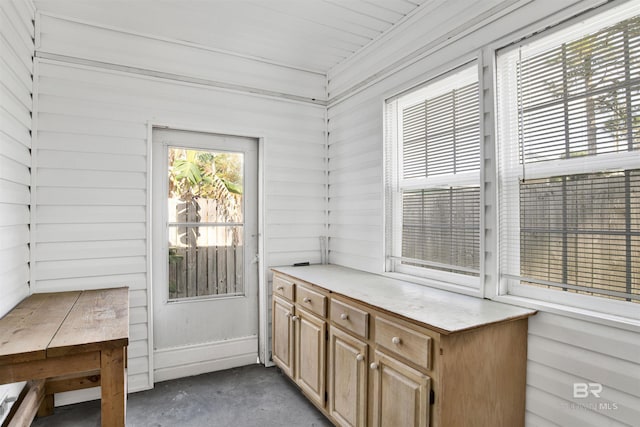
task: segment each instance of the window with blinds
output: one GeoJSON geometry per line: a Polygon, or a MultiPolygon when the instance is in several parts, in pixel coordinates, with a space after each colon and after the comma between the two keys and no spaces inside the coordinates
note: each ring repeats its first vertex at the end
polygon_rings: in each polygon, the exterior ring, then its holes
{"type": "Polygon", "coordinates": [[[527,288],[546,289],[640,303],[640,18],[637,6],[614,9],[562,30],[498,52],[498,125],[500,160],[500,217],[501,275],[507,282],[511,293],[529,295],[527,288]]]}
{"type": "Polygon", "coordinates": [[[393,271],[419,275],[474,287],[479,287],[480,254],[480,138],[478,78],[476,65],[452,73],[392,101],[395,121],[395,170],[391,203],[396,206],[393,223],[386,226],[397,232],[390,237],[394,242],[390,256],[393,271]]]}

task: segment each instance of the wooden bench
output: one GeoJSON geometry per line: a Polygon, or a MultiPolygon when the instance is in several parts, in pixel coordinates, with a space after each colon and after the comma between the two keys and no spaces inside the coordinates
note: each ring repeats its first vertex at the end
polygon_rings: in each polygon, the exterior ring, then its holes
{"type": "Polygon", "coordinates": [[[29,426],[36,414],[44,416],[53,413],[55,393],[97,386],[101,386],[101,426],[117,427],[125,425],[126,407],[126,350],[128,343],[129,311],[128,306],[128,287],[98,290],[33,294],[24,300],[0,320],[0,384],[29,381],[21,396],[21,402],[13,412],[8,425],[29,426]]]}

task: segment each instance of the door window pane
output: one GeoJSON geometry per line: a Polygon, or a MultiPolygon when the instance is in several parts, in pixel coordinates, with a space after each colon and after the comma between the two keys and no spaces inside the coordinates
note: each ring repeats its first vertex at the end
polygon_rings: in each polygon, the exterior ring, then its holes
{"type": "Polygon", "coordinates": [[[243,217],[243,190],[244,158],[242,153],[220,152],[171,147],[168,151],[168,224],[169,300],[195,297],[244,294],[243,271],[244,230],[243,217]]]}

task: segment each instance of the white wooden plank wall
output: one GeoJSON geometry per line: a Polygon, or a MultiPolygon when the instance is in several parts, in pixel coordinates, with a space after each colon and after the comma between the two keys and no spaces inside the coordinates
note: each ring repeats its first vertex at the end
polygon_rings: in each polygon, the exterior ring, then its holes
{"type": "Polygon", "coordinates": [[[17,0],[0,1],[0,237],[0,318],[29,293],[29,241],[31,165],[31,130],[33,54],[34,48],[34,28],[33,21],[36,7],[29,1],[17,0]]]}
{"type": "MultiPolygon", "coordinates": [[[[303,260],[320,262],[319,239],[324,230],[326,190],[325,108],[315,105],[122,72],[37,58],[39,74],[37,157],[35,163],[37,201],[34,207],[35,239],[34,290],[41,291],[128,285],[131,289],[131,341],[129,355],[129,391],[141,390],[149,386],[147,303],[146,203],[147,197],[147,122],[166,123],[264,138],[264,158],[265,266],[285,264],[303,260]]],[[[45,19],[39,24],[51,44],[60,44],[56,36],[67,37],[70,30],[61,25],[66,21],[45,19]]],[[[135,36],[120,34],[119,47],[137,43],[135,36]]],[[[172,52],[166,42],[155,40],[153,52],[172,52]]],[[[81,35],[88,44],[97,43],[90,28],[81,35]]],[[[240,80],[255,71],[241,67],[235,71],[240,80]]],[[[112,60],[126,64],[129,59],[126,52],[112,60]]],[[[281,71],[276,67],[265,73],[265,81],[281,71]]],[[[94,33],[99,40],[104,32],[98,28],[94,33]]],[[[307,90],[321,92],[324,88],[315,86],[307,90]]],[[[166,62],[180,62],[168,56],[166,62]]]]}
{"type": "Polygon", "coordinates": [[[383,254],[382,249],[384,229],[383,216],[384,211],[383,192],[383,148],[381,136],[383,132],[383,108],[379,94],[363,93],[329,109],[329,236],[330,262],[349,266],[368,271],[383,271],[383,254]]]}
{"type": "MultiPolygon", "coordinates": [[[[329,236],[330,262],[377,273],[384,270],[384,226],[383,107],[385,99],[478,56],[482,48],[520,28],[550,16],[559,21],[596,5],[599,1],[565,2],[538,0],[505,3],[509,8],[501,12],[492,8],[495,2],[477,2],[473,8],[466,2],[449,2],[436,12],[416,15],[416,21],[393,32],[380,43],[369,46],[363,54],[359,54],[334,68],[329,74],[329,236]],[[497,21],[475,25],[475,30],[459,39],[457,35],[430,51],[400,60],[392,70],[387,67],[408,52],[419,52],[426,40],[437,40],[457,28],[474,28],[471,23],[485,12],[476,8],[486,6],[493,12],[506,14],[497,21]],[[460,9],[461,3],[469,7],[460,9]]],[[[640,418],[640,334],[609,326],[604,326],[555,314],[540,313],[530,320],[526,425],[531,426],[633,426],[640,418]],[[601,383],[603,387],[602,399],[597,400],[595,410],[573,396],[573,382],[601,383]],[[603,401],[616,402],[617,409],[596,406],[603,401]]],[[[484,233],[487,239],[486,260],[495,260],[496,221],[489,218],[484,233]]],[[[493,198],[487,198],[486,212],[497,212],[493,198]]],[[[495,280],[497,273],[493,267],[487,270],[487,280],[495,280]]],[[[492,165],[493,159],[489,155],[484,165],[492,165]]],[[[488,181],[484,187],[491,189],[495,183],[488,181]]],[[[485,75],[482,80],[490,84],[490,75],[485,75]]]]}
{"type": "MultiPolygon", "coordinates": [[[[4,315],[29,294],[29,242],[31,163],[31,122],[33,81],[34,23],[35,7],[30,0],[1,0],[0,5],[0,262],[0,318],[4,315]]],[[[5,397],[17,397],[25,383],[0,385],[0,405],[5,397]]],[[[0,413],[0,424],[4,418],[0,413]]]]}
{"type": "Polygon", "coordinates": [[[213,84],[266,91],[310,99],[326,100],[325,75],[254,60],[245,57],[207,49],[197,45],[173,41],[163,40],[104,27],[95,26],[41,13],[39,17],[40,28],[38,52],[43,55],[48,54],[65,55],[70,60],[89,60],[154,72],[170,74],[179,77],[201,79],[213,84]]]}
{"type": "Polygon", "coordinates": [[[577,426],[584,427],[617,426],[635,426],[640,418],[640,334],[548,313],[538,313],[529,323],[526,420],[528,426],[577,426]],[[603,389],[600,398],[573,398],[573,383],[602,383],[603,389]]]}

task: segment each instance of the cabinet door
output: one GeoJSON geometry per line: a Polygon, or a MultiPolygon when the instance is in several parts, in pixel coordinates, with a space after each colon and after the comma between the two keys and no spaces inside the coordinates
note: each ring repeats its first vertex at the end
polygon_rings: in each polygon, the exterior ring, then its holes
{"type": "Polygon", "coordinates": [[[370,366],[373,373],[373,426],[380,427],[395,427],[399,426],[414,427],[427,427],[429,423],[429,406],[430,378],[416,370],[376,350],[374,361],[370,366]]]}
{"type": "Polygon", "coordinates": [[[294,309],[292,304],[278,297],[273,296],[272,317],[272,359],[282,370],[288,376],[293,377],[294,357],[294,339],[292,319],[294,309]]]}
{"type": "Polygon", "coordinates": [[[330,330],[329,359],[329,385],[328,398],[330,415],[337,421],[340,426],[361,427],[366,425],[367,403],[367,344],[343,332],[333,326],[330,330]]]}
{"type": "Polygon", "coordinates": [[[325,401],[325,389],[326,327],[326,322],[314,315],[303,310],[296,310],[295,321],[296,346],[295,379],[297,383],[309,397],[317,403],[320,407],[324,407],[325,401]]]}

